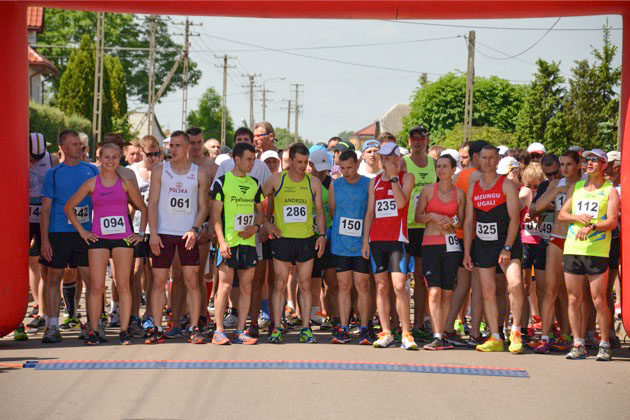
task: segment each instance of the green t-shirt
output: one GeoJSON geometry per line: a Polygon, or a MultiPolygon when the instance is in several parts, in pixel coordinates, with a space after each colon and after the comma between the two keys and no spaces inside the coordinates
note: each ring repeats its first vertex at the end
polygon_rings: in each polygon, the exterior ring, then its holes
{"type": "Polygon", "coordinates": [[[311,183],[311,176],[306,173],[300,182],[293,182],[290,178],[287,171],[281,172],[281,184],[279,190],[275,193],[274,200],[274,218],[275,224],[281,232],[282,236],[286,238],[308,238],[314,235],[312,214],[314,199],[311,183]]]}
{"type": "Polygon", "coordinates": [[[436,183],[437,179],[435,169],[435,162],[432,157],[427,156],[427,165],[424,167],[420,167],[415,164],[409,154],[403,158],[406,163],[407,172],[414,174],[415,182],[411,193],[408,214],[408,228],[425,228],[424,224],[415,222],[415,211],[421,192],[425,185],[436,183]]]}

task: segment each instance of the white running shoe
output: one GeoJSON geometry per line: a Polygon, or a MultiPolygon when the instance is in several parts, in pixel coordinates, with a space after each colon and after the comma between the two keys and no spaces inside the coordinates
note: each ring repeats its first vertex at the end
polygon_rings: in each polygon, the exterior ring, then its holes
{"type": "Polygon", "coordinates": [[[414,339],[412,334],[409,332],[407,332],[403,334],[401,344],[401,348],[405,349],[406,350],[419,350],[419,349],[414,339]]]}
{"type": "Polygon", "coordinates": [[[394,342],[394,338],[391,332],[381,332],[378,334],[378,338],[373,344],[374,348],[386,348],[394,342]]]}
{"type": "Polygon", "coordinates": [[[237,318],[234,314],[230,313],[224,318],[224,327],[228,328],[232,328],[236,326],[237,322],[237,318]]]}

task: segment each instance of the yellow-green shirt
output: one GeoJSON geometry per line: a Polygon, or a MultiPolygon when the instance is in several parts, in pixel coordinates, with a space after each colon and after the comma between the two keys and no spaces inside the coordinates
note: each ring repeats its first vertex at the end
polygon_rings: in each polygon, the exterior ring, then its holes
{"type": "Polygon", "coordinates": [[[419,228],[425,228],[424,224],[415,222],[415,211],[421,192],[425,185],[436,183],[437,179],[435,169],[435,163],[432,157],[427,156],[427,165],[424,167],[420,167],[415,164],[409,154],[402,159],[405,159],[407,171],[413,174],[415,179],[414,186],[411,193],[408,214],[408,229],[419,228]]]}
{"type": "Polygon", "coordinates": [[[288,238],[308,238],[314,236],[312,211],[313,209],[314,195],[311,184],[312,180],[310,174],[305,174],[304,178],[298,183],[293,182],[290,178],[287,171],[281,172],[281,184],[274,196],[274,220],[283,237],[288,238]]]}

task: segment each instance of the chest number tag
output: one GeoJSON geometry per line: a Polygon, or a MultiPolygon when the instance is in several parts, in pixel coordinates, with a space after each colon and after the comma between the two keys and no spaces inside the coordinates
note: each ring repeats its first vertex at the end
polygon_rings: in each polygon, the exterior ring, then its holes
{"type": "Polygon", "coordinates": [[[234,220],[234,230],[237,231],[243,231],[246,227],[254,224],[254,214],[236,214],[234,220]]]}
{"type": "Polygon", "coordinates": [[[456,235],[457,234],[446,234],[445,237],[446,247],[446,251],[449,252],[460,252],[462,251],[460,243],[456,235]]]}
{"type": "Polygon", "coordinates": [[[546,240],[550,238],[553,225],[551,222],[543,222],[540,229],[542,238],[546,240]]]}
{"type": "Polygon", "coordinates": [[[36,205],[30,205],[29,218],[29,222],[34,223],[40,223],[41,207],[42,206],[36,205]]]}
{"type": "Polygon", "coordinates": [[[178,197],[174,194],[169,196],[168,207],[167,209],[169,213],[183,213],[187,214],[192,213],[192,210],[190,201],[191,201],[189,197],[183,198],[185,197],[178,197]]]}
{"type": "Polygon", "coordinates": [[[375,206],[375,218],[397,217],[398,213],[396,204],[395,199],[382,199],[376,201],[375,206]]]}
{"type": "Polygon", "coordinates": [[[576,204],[577,214],[582,215],[580,214],[585,214],[591,216],[595,219],[599,218],[598,217],[599,211],[599,201],[591,200],[579,200],[576,204]]]}
{"type": "Polygon", "coordinates": [[[126,226],[125,217],[121,216],[110,216],[106,217],[100,217],[100,224],[101,232],[103,235],[120,234],[126,232],[126,226]]]}
{"type": "Polygon", "coordinates": [[[485,241],[498,241],[498,230],[496,222],[488,223],[476,222],[476,234],[479,239],[485,241]]]}
{"type": "MultiPolygon", "coordinates": [[[[74,212],[80,224],[88,223],[90,221],[89,206],[86,205],[81,207],[76,207],[74,208],[74,212]]],[[[67,224],[71,224],[70,220],[67,224]]]]}
{"type": "Polygon", "coordinates": [[[307,222],[307,210],[305,205],[294,205],[290,206],[283,206],[284,218],[284,223],[303,223],[307,222]]]}
{"type": "Polygon", "coordinates": [[[363,220],[343,217],[341,217],[339,227],[339,234],[342,235],[354,237],[361,237],[363,220]]]}

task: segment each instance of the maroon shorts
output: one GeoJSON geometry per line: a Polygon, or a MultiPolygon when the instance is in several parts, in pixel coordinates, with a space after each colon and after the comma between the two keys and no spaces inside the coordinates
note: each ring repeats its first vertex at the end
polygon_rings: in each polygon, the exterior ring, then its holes
{"type": "Polygon", "coordinates": [[[199,265],[200,261],[199,250],[197,243],[190,251],[185,248],[185,242],[181,236],[160,234],[161,241],[164,246],[161,250],[159,256],[153,254],[152,259],[153,268],[170,268],[177,250],[180,260],[182,266],[192,266],[199,265]]]}

